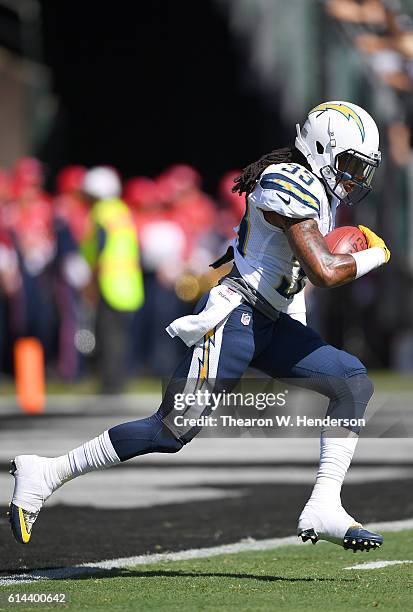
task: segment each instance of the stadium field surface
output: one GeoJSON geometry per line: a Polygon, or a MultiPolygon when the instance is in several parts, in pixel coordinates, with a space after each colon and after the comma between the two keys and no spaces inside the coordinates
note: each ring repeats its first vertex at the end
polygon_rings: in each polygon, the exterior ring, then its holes
{"type": "Polygon", "coordinates": [[[8,609],[14,605],[7,602],[10,596],[25,595],[29,602],[19,604],[18,610],[55,609],[57,604],[30,604],[30,594],[65,594],[64,609],[111,610],[178,610],[182,611],[205,610],[319,610],[328,606],[328,611],[377,609],[386,610],[411,610],[413,551],[411,545],[413,530],[387,533],[385,548],[372,554],[353,554],[329,543],[320,543],[316,545],[282,546],[273,549],[175,561],[168,561],[107,569],[90,567],[90,573],[66,580],[40,580],[26,584],[13,584],[0,587],[0,609],[8,609]]]}
{"type": "MultiPolygon", "coordinates": [[[[21,453],[39,453],[52,457],[76,446],[114,424],[148,415],[157,407],[158,395],[145,393],[122,402],[92,396],[82,404],[74,396],[51,400],[43,417],[28,417],[12,406],[2,408],[0,422],[0,609],[48,609],[46,604],[33,603],[32,608],[6,601],[10,593],[67,593],[67,609],[202,610],[310,610],[323,607],[327,610],[381,608],[411,610],[413,564],[404,563],[365,570],[344,570],[348,566],[367,562],[412,560],[413,505],[410,493],[413,482],[413,437],[392,437],[392,422],[385,423],[383,437],[360,439],[354,462],[347,477],[342,496],[344,506],[362,523],[405,521],[399,533],[388,533],[381,551],[355,554],[326,543],[271,548],[228,555],[226,545],[282,539],[295,533],[297,517],[311,490],[317,467],[319,447],[318,438],[264,439],[197,439],[176,455],[147,455],[110,470],[90,474],[65,485],[49,501],[37,521],[30,546],[19,546],[12,538],[6,512],[14,484],[8,472],[10,459],[21,453]],[[220,556],[187,559],[187,550],[220,548],[220,556]],[[25,574],[43,575],[45,580],[23,583],[25,574]],[[88,573],[77,570],[87,563],[88,573]]],[[[412,422],[411,404],[405,390],[392,389],[388,412],[408,430],[412,422]]],[[[377,394],[378,405],[386,401],[386,392],[377,394]]]]}

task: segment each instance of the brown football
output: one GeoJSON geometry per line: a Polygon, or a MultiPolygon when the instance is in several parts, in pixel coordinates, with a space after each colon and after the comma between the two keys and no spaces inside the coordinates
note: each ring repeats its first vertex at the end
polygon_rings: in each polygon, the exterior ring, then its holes
{"type": "Polygon", "coordinates": [[[348,254],[364,250],[368,248],[367,242],[365,236],[357,227],[349,226],[343,226],[335,229],[325,236],[325,240],[331,253],[340,254],[348,254]]]}

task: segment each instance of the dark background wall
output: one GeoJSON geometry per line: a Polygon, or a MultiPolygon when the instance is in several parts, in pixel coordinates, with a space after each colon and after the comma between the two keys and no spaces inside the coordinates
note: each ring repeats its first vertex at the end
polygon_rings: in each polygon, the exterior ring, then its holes
{"type": "Polygon", "coordinates": [[[212,1],[201,2],[160,0],[104,3],[43,0],[44,44],[45,59],[53,71],[54,89],[60,100],[60,110],[52,131],[40,154],[53,174],[57,168],[67,163],[77,162],[89,165],[102,163],[116,165],[126,177],[135,174],[153,175],[171,162],[186,161],[200,169],[206,179],[206,187],[213,188],[219,175],[226,169],[244,165],[266,151],[284,143],[287,137],[280,125],[277,108],[270,108],[255,94],[253,81],[249,90],[245,90],[245,53],[231,37],[223,15],[212,1]]]}

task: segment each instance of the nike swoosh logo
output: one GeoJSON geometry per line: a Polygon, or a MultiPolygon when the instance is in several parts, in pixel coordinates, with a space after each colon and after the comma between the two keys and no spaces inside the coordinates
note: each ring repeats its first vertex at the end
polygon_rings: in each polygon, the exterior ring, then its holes
{"type": "Polygon", "coordinates": [[[290,204],[290,197],[287,198],[289,199],[285,199],[278,191],[277,193],[278,197],[286,204],[290,204]]]}

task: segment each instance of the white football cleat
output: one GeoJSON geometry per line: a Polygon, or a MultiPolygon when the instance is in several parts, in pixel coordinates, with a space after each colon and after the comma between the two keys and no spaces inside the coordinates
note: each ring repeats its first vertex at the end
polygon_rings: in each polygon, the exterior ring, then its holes
{"type": "Polygon", "coordinates": [[[341,505],[327,505],[329,504],[309,500],[301,513],[298,524],[297,535],[302,538],[303,542],[310,540],[314,545],[319,540],[326,540],[342,546],[346,549],[352,549],[354,552],[379,548],[383,542],[383,537],[380,535],[367,530],[344,510],[341,505]]]}
{"type": "Polygon", "coordinates": [[[15,485],[12,500],[10,504],[10,508],[9,517],[13,534],[15,538],[19,543],[26,544],[30,541],[32,532],[32,527],[38,516],[43,505],[53,492],[53,490],[46,480],[47,464],[52,460],[34,455],[22,455],[17,457],[11,462],[12,466],[10,473],[15,479],[15,485]]]}

